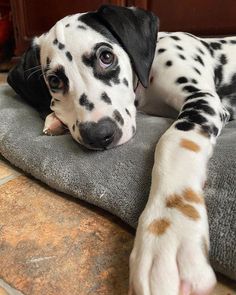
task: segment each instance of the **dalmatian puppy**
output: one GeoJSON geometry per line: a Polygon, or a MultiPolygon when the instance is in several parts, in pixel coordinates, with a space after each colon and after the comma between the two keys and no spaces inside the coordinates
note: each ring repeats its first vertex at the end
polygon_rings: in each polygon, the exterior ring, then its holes
{"type": "Polygon", "coordinates": [[[236,103],[236,60],[235,56],[236,39],[232,37],[216,39],[202,39],[186,33],[159,33],[157,38],[158,20],[154,14],[140,9],[119,7],[105,5],[96,11],[68,16],[57,22],[49,32],[35,39],[16,67],[9,73],[8,82],[23,98],[39,110],[46,117],[44,134],[62,134],[67,128],[75,140],[89,149],[102,150],[122,145],[134,136],[136,128],[135,117],[137,108],[151,115],[174,117],[175,121],[162,136],[156,147],[150,194],[147,205],[140,217],[133,249],[130,258],[130,282],[129,295],[160,295],[205,295],[210,294],[216,282],[215,275],[208,261],[209,242],[208,223],[203,190],[206,179],[207,163],[213,151],[216,140],[226,122],[235,117],[236,103]]]}

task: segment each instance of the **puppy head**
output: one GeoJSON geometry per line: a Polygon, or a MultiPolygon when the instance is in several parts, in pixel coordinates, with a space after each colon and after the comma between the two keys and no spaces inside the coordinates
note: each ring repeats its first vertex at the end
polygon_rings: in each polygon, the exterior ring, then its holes
{"type": "Polygon", "coordinates": [[[102,6],[98,11],[68,16],[61,20],[47,33],[35,39],[32,48],[38,48],[40,52],[39,59],[43,78],[52,98],[50,108],[63,123],[67,125],[73,138],[84,146],[93,149],[99,149],[110,148],[126,142],[134,135],[136,127],[135,117],[136,111],[134,103],[135,99],[134,88],[139,80],[145,88],[148,84],[150,67],[154,56],[157,34],[157,19],[152,13],[139,9],[110,6],[102,6]]]}

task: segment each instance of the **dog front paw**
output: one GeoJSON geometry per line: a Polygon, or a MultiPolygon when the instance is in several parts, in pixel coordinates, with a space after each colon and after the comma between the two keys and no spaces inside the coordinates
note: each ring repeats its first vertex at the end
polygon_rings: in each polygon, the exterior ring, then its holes
{"type": "MultiPolygon", "coordinates": [[[[130,258],[130,285],[129,294],[132,295],[191,295],[209,295],[214,287],[216,280],[215,275],[208,261],[208,232],[207,217],[203,199],[190,190],[184,192],[183,196],[173,195],[166,199],[166,203],[164,209],[153,206],[145,209],[140,218],[133,249],[130,258]]],[[[158,196],[157,199],[162,199],[158,196]]]]}
{"type": "Polygon", "coordinates": [[[64,134],[68,132],[68,128],[57,118],[54,112],[53,112],[46,117],[44,126],[43,130],[43,134],[46,135],[52,136],[55,135],[60,135],[64,134]]]}

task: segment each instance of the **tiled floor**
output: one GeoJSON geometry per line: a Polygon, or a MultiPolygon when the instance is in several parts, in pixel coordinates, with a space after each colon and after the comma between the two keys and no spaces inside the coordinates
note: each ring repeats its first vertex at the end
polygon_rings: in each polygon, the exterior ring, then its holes
{"type": "Polygon", "coordinates": [[[0,202],[1,206],[0,223],[0,278],[23,293],[31,295],[52,295],[115,294],[126,294],[128,283],[128,260],[133,241],[133,235],[131,230],[117,219],[101,210],[77,201],[62,194],[55,192],[46,186],[14,169],[5,161],[1,158],[0,167],[0,202]]]}
{"type": "MultiPolygon", "coordinates": [[[[128,261],[133,242],[134,234],[130,228],[108,213],[62,194],[58,193],[13,167],[0,156],[0,295],[90,295],[122,295],[127,294],[128,282],[128,261]]],[[[236,284],[220,276],[220,282],[217,286],[214,295],[236,295],[236,284]]],[[[6,79],[0,75],[0,81],[6,79]]]]}

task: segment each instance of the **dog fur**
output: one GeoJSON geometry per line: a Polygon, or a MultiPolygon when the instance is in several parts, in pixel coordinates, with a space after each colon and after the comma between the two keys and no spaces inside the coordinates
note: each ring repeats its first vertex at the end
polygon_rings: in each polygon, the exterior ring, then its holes
{"type": "Polygon", "coordinates": [[[135,8],[128,8],[104,5],[98,11],[68,16],[57,22],[50,31],[36,38],[17,66],[9,73],[8,82],[22,97],[39,110],[42,116],[46,117],[44,134],[63,134],[67,128],[74,139],[90,149],[102,150],[123,144],[134,136],[136,128],[135,118],[137,109],[153,115],[172,117],[176,120],[157,142],[149,200],[140,218],[130,259],[130,285],[129,294],[144,295],[158,294],[165,295],[208,295],[216,283],[215,275],[208,261],[209,239],[207,212],[204,201],[203,190],[206,179],[208,161],[213,151],[216,140],[227,121],[235,118],[236,104],[236,56],[236,38],[199,38],[190,34],[181,32],[173,33],[158,32],[158,19],[153,13],[135,8]],[[105,63],[111,59],[111,64],[105,63]]]}

